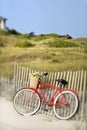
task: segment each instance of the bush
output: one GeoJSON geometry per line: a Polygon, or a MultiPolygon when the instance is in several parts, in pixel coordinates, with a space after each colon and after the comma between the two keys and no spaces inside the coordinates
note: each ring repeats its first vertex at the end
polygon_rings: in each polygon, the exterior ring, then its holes
{"type": "Polygon", "coordinates": [[[27,39],[29,38],[29,34],[21,34],[22,38],[27,39]]]}
{"type": "Polygon", "coordinates": [[[39,34],[41,35],[37,35],[34,39],[36,41],[40,41],[46,39],[46,36],[43,34],[39,34]]]}
{"type": "MultiPolygon", "coordinates": [[[[53,42],[46,43],[50,48],[51,47],[61,47],[59,48],[66,47],[74,47],[79,46],[77,44],[69,41],[60,40],[56,40],[53,42]]],[[[44,44],[45,44],[45,43],[44,43],[44,44]]]]}
{"type": "Polygon", "coordinates": [[[36,36],[35,40],[38,41],[46,39],[52,38],[59,39],[57,38],[66,39],[72,39],[72,37],[71,36],[67,34],[68,35],[61,35],[53,33],[49,33],[51,34],[41,34],[36,36]]]}
{"type": "Polygon", "coordinates": [[[28,35],[28,39],[29,38],[35,37],[35,36],[34,32],[30,32],[28,35]]]}
{"type": "Polygon", "coordinates": [[[0,47],[3,47],[4,45],[2,39],[0,37],[0,47]]]}
{"type": "Polygon", "coordinates": [[[7,31],[1,30],[0,31],[0,35],[7,35],[9,33],[7,31]]]}
{"type": "Polygon", "coordinates": [[[54,33],[50,33],[52,34],[42,34],[38,35],[35,37],[35,41],[38,41],[51,38],[58,38],[59,35],[54,33]]]}
{"type": "Polygon", "coordinates": [[[35,45],[33,44],[27,40],[23,40],[19,43],[15,44],[16,47],[23,47],[21,48],[26,47],[33,47],[35,45]]]}
{"type": "Polygon", "coordinates": [[[8,32],[9,34],[20,35],[22,33],[20,33],[14,29],[9,29],[8,32]]]}

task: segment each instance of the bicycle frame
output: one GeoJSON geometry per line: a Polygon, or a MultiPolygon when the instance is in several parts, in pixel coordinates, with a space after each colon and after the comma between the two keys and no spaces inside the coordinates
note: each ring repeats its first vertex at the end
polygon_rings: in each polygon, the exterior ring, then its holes
{"type": "Polygon", "coordinates": [[[50,84],[44,84],[43,82],[39,82],[39,84],[37,90],[38,91],[39,91],[41,102],[43,100],[44,101],[46,105],[51,106],[53,106],[54,101],[55,97],[62,91],[56,86],[54,86],[50,84]],[[48,100],[47,100],[43,91],[45,88],[51,89],[49,88],[54,89],[53,94],[52,94],[50,99],[48,100]]]}
{"type": "Polygon", "coordinates": [[[53,106],[53,104],[55,97],[62,91],[57,87],[59,86],[53,86],[53,85],[42,82],[41,83],[39,80],[37,89],[28,87],[29,88],[35,91],[36,94],[37,92],[39,96],[41,101],[43,100],[44,101],[46,105],[51,106],[53,106]],[[45,88],[52,88],[53,89],[54,87],[54,91],[53,94],[52,94],[50,99],[48,100],[47,100],[43,91],[45,88]]]}
{"type": "MultiPolygon", "coordinates": [[[[58,86],[56,86],[52,84],[46,83],[40,80],[40,78],[38,83],[37,88],[33,88],[34,85],[32,83],[32,87],[30,87],[31,85],[31,83],[29,87],[25,88],[22,89],[17,92],[14,97],[14,106],[16,110],[19,114],[26,115],[32,115],[36,113],[39,109],[41,105],[41,101],[44,108],[44,110],[48,111],[50,109],[46,108],[45,110],[45,105],[44,107],[43,103],[48,106],[53,107],[53,111],[56,117],[60,119],[68,119],[75,115],[76,111],[77,113],[79,103],[78,94],[75,90],[69,88],[65,88],[65,84],[66,86],[67,84],[66,80],[61,79],[57,80],[58,82],[58,86]]],[[[44,74],[45,76],[47,75],[46,73],[44,74]]],[[[43,75],[42,76],[39,76],[42,77],[43,75]]]]}
{"type": "MultiPolygon", "coordinates": [[[[46,105],[51,106],[55,105],[54,104],[54,101],[57,95],[63,92],[64,91],[69,90],[67,91],[72,91],[78,98],[78,93],[74,90],[66,88],[67,89],[62,90],[57,86],[55,86],[51,84],[48,84],[40,81],[39,80],[37,89],[32,88],[30,88],[36,92],[34,93],[38,93],[39,96],[41,101],[43,100],[44,101],[46,105]],[[55,90],[54,91],[53,94],[52,94],[50,99],[48,100],[47,100],[43,91],[45,88],[49,88],[47,89],[51,88],[55,90]]],[[[63,95],[63,100],[62,101],[57,103],[57,105],[66,105],[66,102],[64,97],[63,95]]]]}

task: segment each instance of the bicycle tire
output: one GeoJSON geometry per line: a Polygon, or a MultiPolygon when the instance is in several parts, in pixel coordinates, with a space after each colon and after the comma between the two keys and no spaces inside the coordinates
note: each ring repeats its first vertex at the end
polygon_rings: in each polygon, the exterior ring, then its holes
{"type": "Polygon", "coordinates": [[[54,101],[54,103],[53,110],[57,118],[61,119],[65,120],[64,119],[66,120],[67,119],[69,119],[74,116],[78,109],[78,104],[79,106],[78,101],[78,99],[76,95],[71,91],[65,90],[67,91],[64,91],[58,95],[57,96],[54,101]],[[63,106],[61,104],[60,106],[56,105],[58,101],[61,101],[63,96],[64,94],[65,100],[66,100],[68,104],[63,106]]]}
{"type": "Polygon", "coordinates": [[[26,89],[22,89],[18,91],[14,97],[13,103],[14,105],[15,110],[20,114],[23,115],[32,115],[36,113],[39,109],[41,104],[40,98],[37,92],[29,88],[30,89],[24,88],[26,89]]]}

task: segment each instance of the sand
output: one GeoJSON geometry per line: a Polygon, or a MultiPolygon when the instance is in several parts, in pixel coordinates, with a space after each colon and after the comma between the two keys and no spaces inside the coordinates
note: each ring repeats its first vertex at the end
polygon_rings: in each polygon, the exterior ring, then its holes
{"type": "Polygon", "coordinates": [[[13,103],[9,101],[2,97],[0,97],[0,130],[86,130],[86,123],[84,122],[79,121],[67,120],[58,120],[57,118],[48,116],[43,114],[38,114],[31,116],[23,116],[17,113],[14,108],[13,105],[13,103]]]}

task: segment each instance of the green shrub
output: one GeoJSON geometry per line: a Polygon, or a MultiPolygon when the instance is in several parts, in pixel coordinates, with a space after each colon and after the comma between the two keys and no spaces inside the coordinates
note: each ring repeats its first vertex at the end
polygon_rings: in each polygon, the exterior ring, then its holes
{"type": "Polygon", "coordinates": [[[20,33],[14,29],[9,29],[8,32],[8,34],[20,35],[22,33],[20,33]]]}
{"type": "MultiPolygon", "coordinates": [[[[74,47],[78,46],[76,43],[68,41],[60,40],[55,40],[54,42],[50,42],[46,43],[49,47],[60,47],[58,48],[67,47],[74,47]]],[[[45,43],[44,42],[44,44],[45,44],[45,43]]]]}
{"type": "Polygon", "coordinates": [[[42,34],[38,35],[35,37],[35,41],[38,41],[51,38],[57,39],[61,38],[62,39],[72,39],[72,37],[71,36],[67,34],[68,35],[61,35],[53,33],[49,33],[51,34],[42,34]]]}
{"type": "Polygon", "coordinates": [[[34,32],[30,32],[28,35],[28,39],[29,38],[35,37],[35,33],[34,32]]]}
{"type": "Polygon", "coordinates": [[[87,48],[84,48],[84,52],[87,53],[87,48]]]}
{"type": "Polygon", "coordinates": [[[7,31],[1,30],[0,31],[0,35],[7,35],[9,33],[7,31]]]}
{"type": "Polygon", "coordinates": [[[40,41],[46,39],[46,38],[44,34],[39,34],[41,35],[37,35],[34,39],[36,41],[40,41]]]}
{"type": "Polygon", "coordinates": [[[29,37],[29,34],[21,34],[22,37],[26,39],[30,38],[29,37]]]}
{"type": "Polygon", "coordinates": [[[35,45],[33,44],[27,40],[23,40],[18,43],[14,45],[17,47],[23,47],[21,48],[26,47],[33,47],[35,45]]]}
{"type": "Polygon", "coordinates": [[[0,37],[0,47],[3,47],[4,46],[3,41],[0,37]]]}
{"type": "Polygon", "coordinates": [[[30,32],[29,34],[25,33],[26,34],[21,34],[23,38],[30,39],[36,37],[34,33],[35,32],[30,32]]]}
{"type": "Polygon", "coordinates": [[[58,38],[58,34],[57,34],[51,33],[53,34],[42,34],[38,35],[33,39],[36,41],[38,41],[51,38],[58,38]]]}

